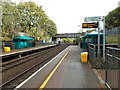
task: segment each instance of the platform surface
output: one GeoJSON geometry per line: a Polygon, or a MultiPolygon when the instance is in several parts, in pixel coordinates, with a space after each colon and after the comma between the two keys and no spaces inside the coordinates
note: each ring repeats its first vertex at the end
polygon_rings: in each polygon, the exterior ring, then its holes
{"type": "Polygon", "coordinates": [[[39,72],[33,77],[27,81],[27,82],[20,87],[21,88],[40,88],[40,87],[44,81],[49,75],[53,69],[60,60],[63,55],[68,51],[68,48],[70,48],[70,49],[68,53],[60,65],[52,76],[48,82],[45,86],[44,88],[100,88],[97,86],[101,83],[100,82],[97,76],[94,72],[92,68],[89,67],[88,63],[82,63],[80,59],[81,48],[80,50],[79,46],[70,46],[66,49],[49,64],[39,72]]]}
{"type": "Polygon", "coordinates": [[[80,58],[80,54],[81,52],[79,47],[77,46],[71,46],[71,48],[68,54],[59,67],[52,77],[49,81],[45,87],[46,88],[98,88],[98,84],[100,83],[96,75],[92,69],[90,69],[89,65],[86,63],[81,63],[80,58]]]}

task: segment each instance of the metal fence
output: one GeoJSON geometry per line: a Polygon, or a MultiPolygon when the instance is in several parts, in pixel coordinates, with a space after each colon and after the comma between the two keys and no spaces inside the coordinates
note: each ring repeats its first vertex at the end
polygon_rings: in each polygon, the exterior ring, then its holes
{"type": "Polygon", "coordinates": [[[105,77],[106,81],[106,85],[111,88],[117,88],[115,89],[120,90],[120,49],[111,47],[107,47],[106,50],[106,64],[105,65],[106,67],[106,71],[105,75],[106,73],[105,77]]]}
{"type": "Polygon", "coordinates": [[[120,27],[116,27],[111,29],[106,29],[106,35],[119,35],[120,29],[120,27]]]}
{"type": "Polygon", "coordinates": [[[90,44],[88,49],[89,55],[89,61],[91,64],[93,68],[98,69],[104,69],[105,71],[105,80],[106,84],[108,87],[113,89],[114,87],[115,89],[116,90],[120,90],[120,49],[117,48],[118,45],[116,44],[106,44],[105,47],[106,45],[105,54],[106,59],[105,62],[102,58],[102,47],[104,46],[100,45],[100,56],[98,60],[97,56],[98,58],[97,47],[99,45],[90,44]]]}
{"type": "Polygon", "coordinates": [[[96,68],[97,63],[96,60],[97,55],[96,46],[94,44],[90,44],[88,49],[89,57],[89,62],[91,63],[92,67],[96,68]]]}
{"type": "MultiPolygon", "coordinates": [[[[93,44],[90,44],[88,49],[89,55],[89,62],[91,63],[92,67],[97,69],[101,69],[105,68],[105,63],[102,57],[103,57],[103,45],[100,45],[100,50],[98,53],[98,45],[96,44],[97,45],[93,44]]],[[[107,46],[108,46],[108,45],[107,44],[107,46]]]]}
{"type": "MultiPolygon", "coordinates": [[[[90,62],[93,68],[100,69],[105,69],[105,61],[103,59],[103,46],[101,43],[100,47],[100,51],[98,54],[98,45],[96,44],[97,45],[93,44],[89,44],[88,47],[89,56],[88,59],[89,57],[89,62],[90,62]]],[[[107,46],[112,47],[117,47],[117,44],[107,44],[104,46],[109,47],[107,46]]]]}

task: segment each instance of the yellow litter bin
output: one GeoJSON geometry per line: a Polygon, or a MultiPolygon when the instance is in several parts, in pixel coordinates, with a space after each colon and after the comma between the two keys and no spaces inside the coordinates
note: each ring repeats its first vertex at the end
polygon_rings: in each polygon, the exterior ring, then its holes
{"type": "Polygon", "coordinates": [[[10,50],[10,47],[4,47],[4,51],[7,52],[11,51],[10,50]]]}
{"type": "Polygon", "coordinates": [[[81,62],[87,62],[88,52],[82,52],[81,55],[81,62]]]}

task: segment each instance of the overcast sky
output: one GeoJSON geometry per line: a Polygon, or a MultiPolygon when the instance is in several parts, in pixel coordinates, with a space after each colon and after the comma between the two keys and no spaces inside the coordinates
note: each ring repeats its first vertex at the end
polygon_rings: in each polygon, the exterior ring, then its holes
{"type": "MultiPolygon", "coordinates": [[[[106,16],[108,13],[109,12],[115,9],[118,5],[118,1],[120,1],[120,0],[30,0],[33,1],[39,6],[42,5],[44,10],[49,17],[51,19],[56,23],[57,27],[58,34],[59,33],[77,33],[81,28],[81,26],[84,21],[84,17],[101,16],[106,16]]],[[[10,0],[18,3],[21,1],[19,0],[10,0]]],[[[20,0],[23,1],[30,1],[28,0],[20,0]]]]}

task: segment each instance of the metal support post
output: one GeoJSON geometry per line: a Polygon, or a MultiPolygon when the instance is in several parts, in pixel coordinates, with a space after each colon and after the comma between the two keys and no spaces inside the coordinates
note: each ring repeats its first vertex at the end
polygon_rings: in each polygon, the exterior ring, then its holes
{"type": "Polygon", "coordinates": [[[97,56],[99,59],[100,55],[100,20],[98,23],[98,54],[97,56]]]}
{"type": "MultiPolygon", "coordinates": [[[[0,57],[0,77],[1,75],[0,80],[0,85],[2,85],[2,57],[0,57]]],[[[0,32],[1,30],[2,32],[2,27],[1,29],[2,23],[2,11],[3,9],[1,4],[0,9],[0,32]]],[[[0,42],[0,53],[2,53],[2,42],[0,42]]],[[[0,33],[0,38],[1,36],[1,32],[0,33]]],[[[1,89],[1,88],[0,87],[0,89],[1,89]]]]}
{"type": "Polygon", "coordinates": [[[105,17],[103,17],[103,58],[105,61],[105,48],[106,38],[105,35],[106,37],[105,32],[105,17]]]}

